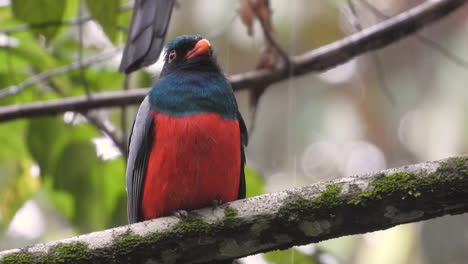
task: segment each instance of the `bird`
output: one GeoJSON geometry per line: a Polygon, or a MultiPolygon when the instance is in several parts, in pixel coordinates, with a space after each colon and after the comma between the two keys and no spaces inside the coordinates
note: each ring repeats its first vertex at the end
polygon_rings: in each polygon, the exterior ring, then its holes
{"type": "Polygon", "coordinates": [[[129,140],[126,180],[128,221],[133,223],[170,215],[180,210],[186,211],[212,205],[216,202],[227,202],[244,198],[246,193],[244,169],[245,163],[245,154],[244,149],[248,144],[247,130],[231,86],[218,63],[212,49],[210,42],[200,36],[184,35],[176,38],[165,45],[164,64],[158,80],[141,103],[135,118],[129,140]]]}
{"type": "Polygon", "coordinates": [[[134,5],[131,24],[122,56],[121,63],[118,70],[127,74],[154,63],[159,58],[165,39],[175,1],[176,0],[136,0],[134,5]]]}

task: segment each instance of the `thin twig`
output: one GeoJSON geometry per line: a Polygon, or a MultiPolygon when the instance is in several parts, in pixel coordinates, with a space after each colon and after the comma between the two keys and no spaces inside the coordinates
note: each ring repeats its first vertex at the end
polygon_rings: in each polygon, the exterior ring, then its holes
{"type": "MultiPolygon", "coordinates": [[[[466,68],[468,68],[468,60],[463,59],[438,43],[419,33],[414,34],[415,38],[427,46],[428,46],[438,52],[443,56],[459,66],[466,68]]],[[[381,11],[373,5],[366,0],[361,0],[362,3],[378,17],[382,19],[389,19],[390,17],[381,11]]]]}
{"type": "Polygon", "coordinates": [[[261,25],[261,27],[268,44],[272,46],[280,56],[285,64],[285,69],[289,69],[292,64],[289,56],[281,47],[276,41],[276,40],[272,34],[271,27],[268,26],[262,18],[257,7],[253,4],[251,0],[247,0],[248,3],[261,25]]]}
{"type": "MultiPolygon", "coordinates": [[[[383,91],[385,95],[388,99],[390,103],[394,105],[395,103],[395,99],[393,95],[391,93],[387,84],[385,80],[385,76],[383,68],[383,65],[378,55],[378,51],[375,51],[370,53],[372,59],[375,66],[375,68],[378,80],[383,91]]],[[[353,23],[352,23],[358,31],[361,31],[363,28],[359,20],[359,16],[358,14],[355,6],[353,0],[347,0],[348,6],[350,9],[353,16],[353,23]]]]}
{"type": "MultiPolygon", "coordinates": [[[[361,54],[384,47],[409,35],[452,12],[467,2],[466,0],[440,0],[438,1],[427,1],[401,14],[349,36],[319,48],[291,58],[292,68],[291,72],[284,68],[255,70],[240,74],[230,76],[229,80],[234,90],[253,89],[266,86],[292,77],[306,74],[310,72],[324,71],[343,63],[361,54]]],[[[93,94],[93,100],[89,102],[83,97],[66,98],[54,101],[29,103],[29,104],[0,107],[0,121],[37,116],[57,114],[66,111],[84,111],[88,109],[127,105],[141,103],[148,90],[144,89],[135,89],[128,92],[109,92],[93,94]]]]}
{"type": "Polygon", "coordinates": [[[92,114],[88,112],[86,113],[82,113],[90,123],[104,133],[104,135],[108,136],[124,157],[126,158],[127,154],[126,146],[123,140],[120,140],[117,136],[113,128],[109,127],[106,123],[107,122],[103,121],[99,118],[93,114],[92,114]]]}
{"type": "Polygon", "coordinates": [[[20,92],[28,87],[36,84],[46,80],[53,77],[67,73],[71,71],[79,69],[105,61],[113,57],[117,54],[123,49],[118,48],[111,51],[102,53],[98,55],[83,60],[80,64],[80,60],[71,64],[38,74],[31,77],[22,83],[16,85],[10,86],[0,90],[0,99],[8,96],[16,94],[20,92]]]}
{"type": "MultiPolygon", "coordinates": [[[[88,108],[80,112],[86,119],[89,123],[97,128],[103,135],[108,137],[119,150],[124,157],[128,156],[127,155],[126,146],[117,136],[113,128],[108,125],[107,120],[102,120],[95,114],[90,112],[88,108]]],[[[54,88],[53,90],[59,95],[64,96],[63,89],[60,89],[60,87],[54,86],[56,85],[50,81],[52,80],[47,80],[46,83],[54,88]]],[[[89,102],[93,100],[90,94],[86,94],[86,100],[89,102]]]]}
{"type": "MultiPolygon", "coordinates": [[[[79,42],[78,55],[78,60],[80,68],[80,77],[85,93],[89,98],[90,95],[90,91],[88,83],[85,76],[84,67],[82,66],[83,62],[83,24],[79,24],[78,27],[78,38],[79,42]]],[[[79,3],[79,17],[83,16],[82,15],[83,4],[81,0],[79,3]]]]}

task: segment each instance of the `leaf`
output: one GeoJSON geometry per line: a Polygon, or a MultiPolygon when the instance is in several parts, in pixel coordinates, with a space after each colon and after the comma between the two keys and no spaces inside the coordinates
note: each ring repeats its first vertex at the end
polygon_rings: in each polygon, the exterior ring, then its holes
{"type": "Polygon", "coordinates": [[[32,157],[36,160],[41,170],[43,176],[49,174],[51,166],[53,167],[55,157],[58,155],[57,151],[63,147],[63,141],[60,137],[65,134],[63,121],[56,117],[52,118],[41,118],[31,119],[26,130],[26,144],[32,157]]]}
{"type": "MultiPolygon", "coordinates": [[[[66,202],[72,205],[74,213],[71,219],[73,223],[77,224],[82,231],[88,231],[92,230],[92,224],[90,220],[89,208],[95,203],[99,203],[99,200],[94,200],[91,172],[94,167],[98,166],[98,163],[94,147],[90,141],[77,140],[67,144],[60,155],[53,177],[53,181],[52,185],[53,191],[57,191],[70,194],[73,202],[66,202]]],[[[60,203],[61,201],[55,200],[54,203],[60,203]]]]}
{"type": "Polygon", "coordinates": [[[101,26],[109,39],[113,42],[115,42],[117,34],[117,29],[120,1],[118,0],[110,0],[106,1],[98,0],[86,0],[86,4],[89,11],[101,26]]]}
{"type": "Polygon", "coordinates": [[[98,221],[101,229],[106,228],[113,227],[126,224],[127,220],[126,211],[125,173],[125,164],[124,159],[120,158],[115,160],[105,161],[100,160],[98,166],[94,167],[91,173],[92,177],[92,186],[94,186],[94,195],[99,202],[99,205],[91,207],[90,214],[98,221]]]}
{"type": "Polygon", "coordinates": [[[290,263],[291,264],[316,264],[320,263],[314,256],[310,256],[303,253],[297,250],[290,248],[292,249],[282,250],[277,250],[269,252],[263,254],[263,256],[269,263],[276,264],[290,263]]]}
{"type": "Polygon", "coordinates": [[[16,160],[11,159],[7,160],[0,160],[0,167],[2,170],[0,173],[0,216],[1,214],[0,223],[0,233],[6,228],[17,211],[23,204],[26,201],[39,189],[39,179],[31,176],[30,169],[32,164],[31,161],[26,159],[22,160],[16,160]]]}
{"type": "Polygon", "coordinates": [[[39,179],[31,176],[30,170],[33,163],[30,158],[24,143],[25,139],[25,129],[27,122],[22,120],[0,124],[0,213],[0,232],[6,228],[18,209],[20,208],[25,201],[29,199],[39,189],[39,179]]]}
{"type": "Polygon", "coordinates": [[[54,188],[72,193],[77,198],[79,198],[86,195],[89,190],[89,179],[91,170],[98,165],[94,147],[91,142],[78,140],[77,141],[73,141],[66,145],[62,152],[58,161],[56,169],[53,176],[54,180],[54,188]]]}
{"type": "Polygon", "coordinates": [[[251,197],[260,195],[265,193],[264,190],[264,186],[265,184],[263,178],[252,168],[246,166],[244,170],[246,181],[246,197],[251,197]]]}
{"type": "Polygon", "coordinates": [[[47,39],[51,39],[57,32],[61,24],[65,9],[66,1],[60,0],[13,0],[11,4],[12,10],[15,17],[25,22],[34,26],[34,31],[45,36],[47,39]]]}

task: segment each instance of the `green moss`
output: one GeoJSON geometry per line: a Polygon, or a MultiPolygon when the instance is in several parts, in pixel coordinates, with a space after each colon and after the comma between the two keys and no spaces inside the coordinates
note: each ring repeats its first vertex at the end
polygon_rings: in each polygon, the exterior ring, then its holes
{"type": "Polygon", "coordinates": [[[71,264],[83,264],[90,263],[93,258],[92,252],[88,248],[88,244],[81,242],[75,242],[71,243],[62,243],[54,246],[49,249],[48,253],[44,254],[34,253],[29,253],[25,251],[20,252],[7,255],[3,257],[0,261],[1,264],[43,264],[41,263],[54,264],[64,263],[71,264]]]}
{"type": "Polygon", "coordinates": [[[31,253],[23,252],[17,252],[19,253],[14,253],[7,255],[3,258],[0,260],[0,264],[28,264],[33,263],[34,258],[31,253]]]}
{"type": "Polygon", "coordinates": [[[120,237],[112,246],[112,250],[115,256],[124,256],[132,252],[138,247],[142,245],[145,241],[141,236],[129,234],[120,237]]]}
{"type": "Polygon", "coordinates": [[[435,188],[443,188],[454,193],[454,194],[462,190],[463,186],[458,184],[450,184],[455,180],[459,181],[461,179],[468,176],[468,157],[461,157],[459,158],[453,158],[441,163],[435,173],[427,175],[417,175],[413,173],[403,172],[398,172],[377,178],[372,184],[374,188],[370,191],[365,191],[357,194],[355,198],[349,200],[347,203],[354,205],[365,205],[370,201],[383,199],[384,197],[397,196],[403,200],[420,198],[424,194],[434,192],[435,188]]]}
{"type": "Polygon", "coordinates": [[[78,242],[74,242],[69,244],[59,244],[50,248],[48,253],[44,255],[39,258],[39,263],[67,263],[74,264],[91,263],[92,256],[93,256],[92,252],[88,249],[88,245],[86,243],[78,242]]]}
{"type": "Polygon", "coordinates": [[[225,220],[229,221],[234,219],[238,214],[238,211],[235,209],[231,207],[227,206],[227,208],[226,206],[224,210],[225,216],[225,220]]]}
{"type": "Polygon", "coordinates": [[[348,204],[357,205],[365,205],[368,201],[375,200],[380,200],[384,197],[396,194],[400,195],[401,199],[405,199],[409,197],[418,197],[422,194],[419,190],[421,185],[423,181],[427,180],[426,177],[419,178],[413,173],[402,172],[398,172],[389,175],[377,178],[372,184],[374,187],[374,189],[370,191],[364,191],[358,194],[356,198],[352,199],[347,202],[348,204]]]}
{"type": "Polygon", "coordinates": [[[174,226],[173,231],[177,233],[207,233],[211,230],[210,229],[214,228],[214,225],[210,225],[209,223],[205,222],[200,218],[196,217],[186,217],[188,218],[184,219],[178,223],[174,226]]]}
{"type": "Polygon", "coordinates": [[[301,216],[306,216],[309,218],[313,218],[319,216],[325,216],[326,212],[331,208],[340,206],[344,202],[340,196],[341,191],[341,187],[337,185],[333,184],[329,184],[319,197],[312,199],[308,199],[301,197],[289,202],[285,205],[280,208],[278,215],[280,220],[290,223],[295,223],[301,221],[301,216]]]}
{"type": "Polygon", "coordinates": [[[337,185],[333,184],[328,184],[330,185],[326,185],[326,189],[322,192],[320,196],[313,201],[314,205],[317,207],[333,207],[339,205],[342,201],[339,195],[341,191],[341,187],[337,185]]]}

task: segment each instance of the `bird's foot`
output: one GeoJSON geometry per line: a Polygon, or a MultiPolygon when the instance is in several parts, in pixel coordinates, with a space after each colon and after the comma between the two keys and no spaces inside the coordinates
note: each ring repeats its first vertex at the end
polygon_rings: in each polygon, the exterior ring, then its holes
{"type": "Polygon", "coordinates": [[[176,217],[180,219],[184,219],[188,218],[188,212],[185,210],[177,210],[173,212],[173,215],[176,217]]]}
{"type": "Polygon", "coordinates": [[[219,208],[220,205],[224,204],[224,201],[220,199],[216,199],[212,201],[212,211],[217,210],[215,209],[219,208]]]}

